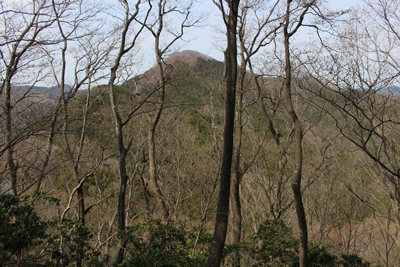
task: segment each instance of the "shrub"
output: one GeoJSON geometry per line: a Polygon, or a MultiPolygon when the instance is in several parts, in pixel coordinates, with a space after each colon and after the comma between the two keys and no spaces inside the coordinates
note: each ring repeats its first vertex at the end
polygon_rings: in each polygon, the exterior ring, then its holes
{"type": "MultiPolygon", "coordinates": [[[[194,240],[195,236],[188,233],[183,226],[179,226],[176,222],[163,223],[159,220],[149,220],[151,221],[139,224],[128,227],[125,233],[120,233],[120,237],[125,236],[127,254],[122,266],[151,267],[149,266],[170,267],[182,267],[189,266],[193,267],[205,265],[207,257],[206,251],[208,252],[208,245],[203,247],[201,251],[197,253],[193,253],[194,240]]],[[[201,230],[198,242],[203,243],[207,243],[211,241],[210,236],[201,230]]]]}
{"type": "Polygon", "coordinates": [[[46,237],[47,223],[42,221],[31,205],[21,202],[20,198],[18,197],[6,194],[0,194],[0,249],[1,265],[20,266],[35,266],[35,262],[39,260],[39,256],[30,252],[30,249],[40,245],[46,237]]]}

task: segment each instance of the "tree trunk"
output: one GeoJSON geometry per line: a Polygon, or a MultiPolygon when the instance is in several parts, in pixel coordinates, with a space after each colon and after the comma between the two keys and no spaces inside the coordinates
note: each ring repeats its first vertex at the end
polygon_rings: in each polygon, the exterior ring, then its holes
{"type": "MultiPolygon", "coordinates": [[[[118,200],[118,229],[121,233],[125,231],[125,201],[127,185],[128,177],[126,169],[126,157],[129,150],[131,144],[129,143],[127,147],[125,147],[123,139],[123,129],[122,120],[119,114],[116,102],[114,88],[114,82],[116,78],[116,72],[119,62],[117,61],[115,65],[111,70],[111,76],[109,81],[108,88],[115,126],[119,156],[119,168],[120,184],[118,200]]],[[[118,248],[119,247],[116,265],[121,264],[123,260],[124,256],[125,246],[125,240],[122,236],[119,240],[118,248]]],[[[119,57],[122,57],[122,53],[120,53],[119,57]]]]}
{"type": "MultiPolygon", "coordinates": [[[[78,224],[85,225],[85,208],[84,199],[83,184],[81,184],[81,186],[77,189],[77,193],[79,210],[79,215],[78,224]]],[[[78,267],[82,266],[83,248],[84,243],[83,240],[79,239],[77,242],[77,253],[76,266],[78,267]]]]}
{"type": "Polygon", "coordinates": [[[11,183],[11,188],[14,195],[16,196],[18,195],[17,184],[17,167],[14,160],[14,147],[12,137],[12,117],[11,112],[12,114],[11,93],[11,83],[9,79],[7,79],[8,74],[6,78],[4,90],[4,104],[5,124],[6,144],[5,142],[6,154],[6,160],[8,168],[9,176],[11,183]]]}
{"type": "Polygon", "coordinates": [[[221,168],[220,188],[218,205],[215,224],[214,235],[208,260],[208,267],[216,267],[220,266],[227,230],[228,223],[229,205],[232,160],[233,152],[233,138],[235,114],[235,102],[237,69],[237,44],[236,33],[238,10],[239,0],[229,1],[229,14],[227,22],[226,20],[227,34],[227,48],[225,52],[225,81],[226,89],[225,112],[224,135],[223,133],[224,143],[221,168]]]}
{"type": "Polygon", "coordinates": [[[151,186],[155,192],[157,201],[161,206],[163,218],[166,221],[170,220],[169,219],[169,211],[167,205],[166,205],[160,188],[157,181],[157,173],[156,166],[155,153],[155,149],[154,132],[156,124],[153,124],[154,128],[153,126],[149,131],[148,135],[149,155],[149,169],[151,186]]]}
{"type": "Polygon", "coordinates": [[[147,186],[145,182],[142,174],[140,174],[140,178],[139,176],[141,182],[142,188],[143,197],[145,202],[146,212],[146,221],[149,221],[152,217],[152,213],[150,209],[150,203],[148,197],[148,193],[147,186]]]}
{"type": "Polygon", "coordinates": [[[53,114],[50,125],[49,135],[47,139],[46,147],[45,158],[43,165],[41,167],[36,188],[37,191],[40,191],[43,180],[47,166],[51,156],[52,148],[55,132],[55,130],[57,119],[61,109],[60,106],[60,102],[59,102],[56,107],[53,114]]]}
{"type": "MultiPolygon", "coordinates": [[[[125,199],[127,186],[128,176],[126,170],[126,151],[124,147],[119,144],[120,148],[119,159],[119,163],[120,185],[118,203],[118,229],[121,233],[125,231],[125,199]]],[[[125,247],[126,246],[125,239],[121,237],[118,245],[119,249],[117,259],[118,264],[122,263],[124,257],[125,247]]],[[[122,140],[122,135],[121,138],[122,140]]]]}
{"type": "Polygon", "coordinates": [[[300,252],[299,259],[300,267],[307,267],[308,237],[307,226],[305,213],[302,199],[301,188],[302,169],[303,159],[302,141],[303,133],[300,121],[294,109],[291,96],[291,76],[290,47],[289,40],[291,35],[288,31],[290,10],[290,0],[287,4],[286,20],[283,28],[284,32],[285,61],[285,79],[284,84],[288,111],[294,125],[295,131],[295,139],[296,151],[295,168],[293,174],[292,188],[296,205],[296,210],[300,234],[300,252]]]}
{"type": "MultiPolygon", "coordinates": [[[[151,186],[154,191],[156,195],[157,203],[161,205],[162,215],[164,220],[167,221],[169,220],[169,211],[168,207],[165,202],[164,198],[158,183],[158,176],[156,164],[155,151],[155,131],[161,116],[164,107],[165,95],[166,84],[164,72],[162,56],[160,48],[160,37],[163,26],[163,18],[162,13],[159,16],[160,24],[159,29],[155,37],[155,51],[157,63],[158,70],[160,78],[160,83],[161,89],[159,95],[159,101],[156,113],[152,119],[150,128],[148,134],[149,156],[149,166],[150,178],[151,186]]],[[[162,1],[160,1],[160,8],[161,8],[162,1]]]]}
{"type": "MultiPolygon", "coordinates": [[[[116,96],[114,88],[114,84],[117,77],[117,73],[122,57],[134,47],[137,39],[144,27],[143,24],[135,34],[131,43],[126,48],[126,39],[130,24],[135,20],[139,12],[139,8],[140,0],[138,0],[133,11],[129,9],[129,4],[125,1],[121,1],[125,10],[125,17],[121,37],[121,41],[118,53],[110,72],[110,79],[108,83],[108,90],[116,134],[119,154],[119,166],[120,186],[118,200],[118,229],[122,234],[125,230],[125,201],[128,177],[126,167],[126,158],[132,142],[132,138],[125,148],[123,137],[123,126],[129,121],[130,117],[124,123],[117,108],[116,96]]],[[[119,246],[118,254],[115,265],[121,264],[124,258],[124,254],[126,243],[123,235],[119,240],[118,248],[119,246]]],[[[146,20],[151,9],[150,8],[145,19],[146,20]]]]}
{"type": "MultiPolygon", "coordinates": [[[[234,172],[232,194],[233,198],[232,213],[232,242],[236,244],[241,242],[241,238],[242,218],[241,207],[240,192],[240,188],[241,180],[243,175],[243,171],[240,165],[241,154],[242,140],[242,133],[243,127],[242,123],[243,107],[244,80],[246,73],[246,61],[243,54],[244,53],[243,48],[241,52],[242,57],[240,69],[239,73],[238,86],[238,97],[236,111],[236,136],[235,138],[236,142],[234,150],[234,172]]],[[[240,252],[237,252],[234,261],[233,266],[240,266],[240,252]]],[[[241,48],[243,45],[241,43],[241,48]]]]}

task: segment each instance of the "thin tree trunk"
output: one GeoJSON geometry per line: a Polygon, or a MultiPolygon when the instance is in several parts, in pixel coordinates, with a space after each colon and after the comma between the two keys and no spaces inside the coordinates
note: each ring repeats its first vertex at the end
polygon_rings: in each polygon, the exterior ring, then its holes
{"type": "MultiPolygon", "coordinates": [[[[117,141],[119,154],[119,168],[120,184],[118,202],[118,230],[124,233],[125,229],[125,201],[127,185],[128,177],[126,169],[126,161],[127,151],[129,150],[130,144],[125,149],[123,138],[122,121],[119,115],[116,103],[114,92],[114,85],[113,85],[116,75],[116,67],[112,72],[111,80],[113,80],[109,82],[109,92],[111,105],[113,113],[116,133],[117,137],[117,141]]],[[[120,238],[118,248],[119,246],[118,254],[116,262],[118,264],[122,263],[124,257],[125,245],[125,238],[120,238]]]]}
{"type": "Polygon", "coordinates": [[[152,218],[152,214],[150,208],[150,203],[148,197],[148,193],[147,186],[145,182],[142,174],[140,174],[140,178],[139,176],[141,182],[142,188],[143,197],[145,202],[146,214],[146,221],[148,221],[152,218]]]}
{"type": "MultiPolygon", "coordinates": [[[[110,221],[108,226],[107,233],[106,237],[108,238],[112,235],[111,234],[115,220],[116,217],[118,213],[118,208],[114,213],[110,221]]],[[[111,238],[108,242],[107,240],[106,248],[105,249],[106,263],[109,264],[110,262],[110,244],[111,238]]]]}
{"type": "MultiPolygon", "coordinates": [[[[79,176],[79,170],[80,156],[82,152],[85,133],[86,121],[86,117],[83,121],[81,137],[79,147],[79,151],[75,160],[74,154],[70,146],[68,135],[68,110],[69,96],[66,100],[65,95],[65,82],[66,64],[66,60],[65,56],[67,49],[67,40],[62,31],[59,25],[61,34],[64,38],[64,45],[61,50],[62,52],[62,63],[61,80],[59,86],[61,97],[61,101],[64,112],[64,123],[63,134],[65,145],[66,154],[68,159],[72,164],[73,179],[79,184],[79,186],[76,191],[77,191],[78,205],[78,224],[85,225],[85,208],[84,201],[83,182],[80,181],[79,176]]],[[[83,240],[78,239],[76,242],[77,243],[76,260],[76,267],[82,267],[82,262],[83,240]]],[[[88,94],[86,105],[85,117],[87,116],[87,110],[89,98],[88,94]]]]}
{"type": "MultiPolygon", "coordinates": [[[[125,10],[125,14],[124,23],[121,35],[121,41],[118,53],[110,72],[110,79],[108,83],[108,90],[115,128],[119,155],[119,166],[120,186],[118,200],[118,229],[121,233],[125,231],[125,201],[128,177],[126,167],[126,157],[132,143],[132,138],[125,148],[123,137],[123,127],[128,122],[131,117],[128,117],[125,123],[122,119],[118,110],[116,99],[116,94],[114,88],[114,84],[117,77],[117,71],[120,66],[121,58],[134,47],[137,39],[144,27],[143,24],[134,36],[130,44],[126,48],[126,39],[130,24],[135,20],[139,12],[139,6],[142,1],[138,0],[133,11],[129,7],[129,3],[126,1],[120,1],[125,10]]],[[[119,239],[118,250],[118,254],[115,265],[121,264],[124,258],[124,255],[126,243],[123,237],[119,239]]],[[[145,17],[145,21],[147,20],[151,7],[151,5],[145,17]]]]}
{"type": "MultiPolygon", "coordinates": [[[[155,156],[155,147],[154,132],[154,128],[152,127],[149,131],[148,135],[149,155],[149,167],[150,179],[151,185],[156,195],[157,203],[161,204],[162,215],[164,220],[167,221],[169,220],[169,211],[167,206],[165,203],[163,195],[160,188],[158,184],[157,177],[156,163],[155,156]]],[[[155,126],[155,124],[152,125],[155,126]]]]}
{"type": "MultiPolygon", "coordinates": [[[[157,108],[156,112],[151,120],[151,125],[148,134],[149,158],[149,170],[150,180],[151,186],[154,191],[156,195],[157,202],[161,207],[163,219],[168,222],[170,216],[169,212],[169,208],[165,202],[161,189],[158,183],[158,175],[156,163],[155,136],[155,132],[161,116],[164,106],[166,86],[166,81],[163,64],[163,55],[166,50],[160,47],[160,38],[163,31],[164,25],[164,16],[167,14],[165,10],[167,1],[163,0],[158,0],[158,27],[156,31],[151,28],[150,29],[155,39],[154,48],[160,82],[159,102],[157,108]]],[[[177,40],[178,39],[174,39],[167,47],[177,40]]]]}
{"type": "MultiPolygon", "coordinates": [[[[235,138],[236,142],[234,150],[234,172],[232,192],[233,199],[232,212],[232,242],[236,244],[241,242],[241,238],[242,218],[241,207],[240,192],[240,188],[241,180],[243,175],[243,171],[240,165],[241,154],[242,140],[242,133],[243,127],[242,123],[243,107],[244,81],[245,76],[246,72],[246,61],[243,54],[243,44],[241,44],[241,56],[242,56],[238,82],[238,97],[236,111],[236,136],[235,138]]],[[[236,266],[240,266],[240,252],[237,252],[235,258],[233,265],[236,266]]]]}
{"type": "Polygon", "coordinates": [[[225,54],[225,75],[226,95],[225,106],[224,141],[221,169],[220,188],[218,205],[215,223],[214,235],[208,260],[208,267],[216,267],[220,266],[224,246],[226,237],[228,222],[230,190],[231,176],[231,170],[233,151],[233,140],[235,113],[237,66],[237,44],[236,33],[238,10],[239,0],[232,0],[227,2],[229,3],[229,15],[226,22],[225,20],[227,31],[227,48],[225,54]]]}
{"type": "Polygon", "coordinates": [[[57,120],[59,114],[61,109],[60,104],[60,102],[58,102],[57,107],[56,107],[51,120],[50,125],[49,135],[47,139],[46,147],[45,158],[43,165],[41,167],[36,187],[36,191],[40,191],[43,180],[43,179],[45,175],[46,168],[50,159],[52,150],[53,143],[55,132],[55,128],[57,120]]]}
{"type": "MultiPolygon", "coordinates": [[[[123,137],[123,129],[122,120],[120,116],[116,102],[115,92],[114,87],[114,81],[115,83],[117,69],[124,50],[124,45],[121,45],[120,52],[116,61],[115,65],[112,67],[111,72],[110,80],[108,85],[108,89],[110,100],[111,107],[114,120],[118,148],[119,154],[119,167],[120,185],[118,199],[118,208],[117,206],[118,214],[118,229],[121,233],[125,231],[125,202],[127,185],[128,177],[126,167],[126,159],[127,153],[130,149],[131,141],[125,148],[123,137]]],[[[123,260],[124,256],[125,248],[125,240],[123,237],[118,240],[118,255],[116,261],[116,265],[121,264],[123,260]]]]}
{"type": "Polygon", "coordinates": [[[300,234],[300,253],[299,257],[300,267],[304,267],[308,266],[307,262],[308,242],[308,235],[306,219],[302,198],[301,187],[303,156],[302,142],[303,134],[302,126],[299,119],[294,109],[292,101],[291,82],[291,77],[290,46],[289,41],[290,37],[294,32],[290,34],[288,32],[290,9],[290,1],[287,2],[287,7],[285,23],[283,28],[284,32],[285,62],[285,79],[284,83],[285,89],[287,106],[289,114],[294,124],[295,132],[296,157],[295,162],[295,168],[293,174],[292,188],[296,205],[296,210],[300,234]]]}
{"type": "MultiPolygon", "coordinates": [[[[79,215],[78,224],[85,225],[85,206],[84,199],[83,182],[80,187],[77,189],[78,205],[79,215]]],[[[77,239],[77,253],[76,266],[78,267],[82,266],[82,264],[84,240],[79,239],[78,241],[77,239]]]]}
{"type": "Polygon", "coordinates": [[[6,80],[4,90],[4,105],[5,125],[6,141],[5,145],[6,151],[6,160],[8,168],[9,175],[11,183],[11,188],[14,195],[16,196],[18,195],[17,184],[17,167],[14,160],[14,147],[12,137],[12,117],[11,112],[12,114],[11,95],[11,82],[8,80],[6,80]]]}
{"type": "MultiPolygon", "coordinates": [[[[156,195],[157,202],[161,207],[163,219],[167,222],[169,219],[169,211],[168,207],[165,202],[163,195],[158,183],[158,174],[156,165],[155,150],[155,131],[158,124],[164,107],[165,93],[165,88],[166,84],[164,76],[164,70],[162,64],[162,55],[160,54],[159,43],[159,34],[161,33],[162,23],[160,29],[156,37],[155,45],[157,65],[159,70],[160,82],[161,89],[159,94],[159,101],[156,113],[152,119],[150,128],[148,132],[149,159],[149,170],[151,186],[154,191],[156,195]]],[[[160,24],[162,21],[162,16],[160,16],[160,24]]]]}

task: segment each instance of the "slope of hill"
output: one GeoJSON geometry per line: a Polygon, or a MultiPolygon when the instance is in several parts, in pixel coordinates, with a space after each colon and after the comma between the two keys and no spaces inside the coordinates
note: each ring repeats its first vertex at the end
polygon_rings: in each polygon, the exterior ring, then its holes
{"type": "MultiPolygon", "coordinates": [[[[154,149],[159,186],[172,218],[190,225],[194,235],[198,226],[210,231],[218,202],[216,196],[220,167],[224,114],[223,81],[223,63],[193,51],[184,51],[173,54],[164,61],[165,73],[169,76],[161,115],[155,133],[154,149]]],[[[377,167],[354,145],[340,135],[349,133],[351,138],[367,136],[356,127],[367,125],[363,112],[353,113],[352,119],[359,119],[360,125],[347,120],[335,121],[342,113],[336,109],[342,103],[347,112],[353,112],[355,103],[362,111],[367,101],[353,101],[363,97],[358,90],[347,90],[338,94],[330,89],[322,95],[313,81],[301,77],[293,79],[297,110],[305,132],[303,140],[304,172],[304,196],[310,222],[310,240],[327,242],[338,247],[353,246],[353,232],[347,233],[347,227],[362,227],[362,232],[368,233],[368,240],[360,235],[352,253],[374,237],[375,233],[366,229],[365,225],[374,225],[372,212],[349,194],[348,189],[359,192],[364,199],[373,198],[389,206],[383,196],[390,192],[386,183],[384,189],[379,188],[382,178],[377,167]]],[[[117,163],[119,159],[115,126],[106,84],[92,90],[90,108],[85,118],[86,97],[82,94],[68,104],[67,117],[61,114],[56,126],[51,164],[43,177],[43,187],[49,195],[58,197],[63,207],[68,206],[74,195],[73,187],[82,186],[84,199],[89,207],[85,219],[89,230],[103,240],[112,239],[112,233],[115,229],[115,212],[118,200],[117,194],[119,186],[117,163]],[[78,174],[85,178],[81,182],[74,178],[72,171],[74,160],[68,160],[66,145],[70,145],[74,153],[81,152],[78,174]],[[86,135],[83,143],[82,132],[86,135]]],[[[273,218],[282,218],[292,228],[295,224],[291,187],[292,167],[290,160],[296,155],[292,148],[294,133],[285,105],[284,97],[281,93],[282,82],[280,78],[260,79],[260,91],[254,91],[251,81],[245,80],[241,146],[240,153],[243,170],[241,191],[244,238],[252,235],[263,221],[273,218]],[[256,102],[259,92],[263,98],[265,106],[285,150],[278,148],[264,116],[256,102]]],[[[152,126],[152,118],[160,104],[158,95],[159,79],[157,68],[154,67],[129,81],[115,87],[118,109],[124,124],[123,140],[130,144],[126,161],[129,177],[127,203],[127,220],[134,225],[146,220],[148,215],[160,219],[162,210],[150,182],[150,148],[148,134],[152,126]]],[[[41,163],[45,157],[46,133],[45,129],[15,146],[21,185],[42,176],[41,163]]],[[[391,121],[398,119],[397,102],[386,102],[380,97],[375,98],[370,110],[384,110],[391,121]]],[[[385,124],[384,133],[394,151],[399,151],[398,136],[400,123],[385,124]]],[[[375,152],[385,143],[378,139],[379,135],[369,135],[369,146],[377,144],[375,152]]],[[[35,94],[45,94],[47,88],[34,88],[35,94]]],[[[97,244],[98,240],[88,239],[90,243],[97,244]]],[[[373,241],[378,245],[384,245],[388,243],[373,241]]],[[[75,216],[71,207],[70,218],[75,216]]],[[[398,160],[394,152],[392,160],[398,160]]]]}
{"type": "MultiPolygon", "coordinates": [[[[181,76],[184,74],[190,76],[189,71],[193,75],[200,72],[213,72],[213,74],[221,73],[223,68],[223,63],[216,60],[210,57],[195,51],[187,50],[183,51],[174,53],[163,61],[167,75],[171,76],[173,79],[172,75],[177,76],[177,75],[181,76]]],[[[154,66],[142,74],[132,79],[142,86],[144,86],[155,83],[159,78],[157,66],[154,66]]]]}

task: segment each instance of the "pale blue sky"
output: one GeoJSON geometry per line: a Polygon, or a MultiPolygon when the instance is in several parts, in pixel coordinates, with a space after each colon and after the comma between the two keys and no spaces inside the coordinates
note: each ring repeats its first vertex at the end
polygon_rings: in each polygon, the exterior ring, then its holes
{"type": "MultiPolygon", "coordinates": [[[[220,51],[225,48],[223,44],[226,37],[223,35],[224,27],[222,22],[220,13],[211,0],[199,0],[196,4],[197,8],[192,12],[197,14],[198,13],[206,15],[207,19],[198,27],[187,30],[190,31],[183,37],[188,42],[180,42],[171,49],[171,51],[182,50],[195,50],[221,61],[223,60],[223,53],[220,51]],[[223,32],[218,32],[219,30],[223,32]]],[[[141,58],[139,67],[133,75],[142,73],[154,65],[155,58],[154,53],[154,39],[149,33],[142,35],[140,49],[143,54],[141,58]]],[[[326,2],[328,7],[339,10],[357,6],[360,0],[331,0],[326,2]]],[[[109,0],[106,2],[118,5],[117,0],[109,0]]],[[[12,2],[16,0],[8,0],[12,2]]]]}
{"type": "MultiPolygon", "coordinates": [[[[217,10],[211,0],[207,0],[205,1],[201,1],[201,6],[200,10],[208,15],[207,26],[194,29],[190,35],[189,39],[193,39],[190,42],[182,44],[182,50],[195,50],[219,60],[223,60],[223,56],[221,52],[217,49],[215,44],[218,39],[224,37],[216,32],[215,25],[220,25],[218,26],[222,31],[224,26],[221,23],[219,10],[217,10]]],[[[329,8],[338,10],[345,9],[352,7],[356,7],[361,2],[358,0],[328,0],[326,2],[329,8]]]]}

